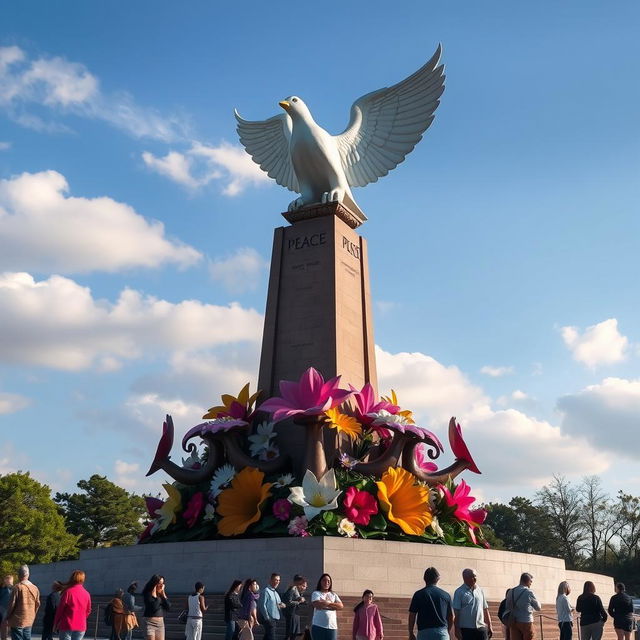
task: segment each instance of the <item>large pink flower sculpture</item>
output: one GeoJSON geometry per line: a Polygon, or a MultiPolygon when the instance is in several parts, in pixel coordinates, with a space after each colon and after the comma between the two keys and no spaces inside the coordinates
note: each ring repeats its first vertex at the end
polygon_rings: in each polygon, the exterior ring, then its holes
{"type": "Polygon", "coordinates": [[[479,474],[481,473],[474,461],[464,440],[462,434],[461,426],[456,422],[455,418],[451,418],[449,425],[449,440],[452,451],[456,459],[462,460],[468,463],[467,468],[471,471],[479,474]]]}
{"type": "Polygon", "coordinates": [[[295,382],[283,380],[279,383],[281,397],[274,397],[267,400],[260,406],[259,410],[271,413],[274,421],[278,422],[296,415],[313,416],[318,416],[339,405],[352,395],[352,391],[339,388],[340,376],[335,377],[325,381],[322,375],[315,368],[311,367],[301,375],[299,382],[295,382]]]}
{"type": "Polygon", "coordinates": [[[349,520],[356,524],[365,526],[369,524],[371,516],[378,513],[378,505],[375,497],[367,491],[359,490],[356,487],[352,486],[346,490],[343,502],[344,513],[349,520]]]}
{"type": "Polygon", "coordinates": [[[445,485],[438,487],[443,494],[447,506],[454,508],[454,517],[468,524],[470,537],[474,543],[477,543],[474,530],[486,520],[488,513],[485,509],[470,509],[470,506],[475,502],[475,498],[470,495],[471,490],[464,480],[461,480],[460,484],[456,487],[453,494],[445,485]]]}

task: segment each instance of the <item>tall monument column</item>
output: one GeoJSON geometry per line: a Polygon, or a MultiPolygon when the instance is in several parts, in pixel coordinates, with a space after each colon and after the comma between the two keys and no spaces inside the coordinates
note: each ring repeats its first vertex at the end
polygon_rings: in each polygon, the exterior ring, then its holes
{"type": "Polygon", "coordinates": [[[268,397],[279,394],[278,384],[280,380],[296,380],[310,365],[319,370],[326,378],[341,374],[343,386],[349,383],[359,388],[368,381],[377,389],[377,384],[367,250],[366,240],[354,231],[364,220],[341,203],[331,202],[283,214],[292,226],[275,228],[259,374],[258,388],[268,397]]]}

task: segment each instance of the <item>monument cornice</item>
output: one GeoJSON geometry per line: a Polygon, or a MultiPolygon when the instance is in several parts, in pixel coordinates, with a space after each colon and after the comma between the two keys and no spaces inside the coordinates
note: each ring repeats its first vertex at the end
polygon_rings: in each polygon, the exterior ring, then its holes
{"type": "Polygon", "coordinates": [[[330,216],[336,216],[352,229],[355,229],[362,225],[367,219],[363,213],[359,212],[355,212],[348,208],[344,203],[333,202],[321,203],[311,205],[292,211],[283,212],[282,216],[292,225],[299,222],[321,217],[330,216]]]}

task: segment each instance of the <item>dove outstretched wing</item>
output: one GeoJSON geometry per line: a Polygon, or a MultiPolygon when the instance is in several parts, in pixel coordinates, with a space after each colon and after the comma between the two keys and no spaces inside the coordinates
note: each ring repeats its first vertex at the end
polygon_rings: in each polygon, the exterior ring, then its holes
{"type": "Polygon", "coordinates": [[[252,121],[244,120],[235,110],[235,116],[238,123],[237,130],[241,142],[251,157],[269,177],[275,179],[277,183],[294,192],[299,192],[298,183],[291,159],[289,145],[291,134],[291,119],[286,114],[278,115],[263,121],[252,121]]]}
{"type": "Polygon", "coordinates": [[[411,152],[433,120],[440,97],[444,90],[444,67],[439,64],[442,46],[438,47],[432,58],[421,68],[409,77],[393,86],[375,91],[360,98],[352,105],[349,125],[343,133],[335,137],[344,170],[350,186],[362,186],[376,181],[398,165],[411,152]]]}

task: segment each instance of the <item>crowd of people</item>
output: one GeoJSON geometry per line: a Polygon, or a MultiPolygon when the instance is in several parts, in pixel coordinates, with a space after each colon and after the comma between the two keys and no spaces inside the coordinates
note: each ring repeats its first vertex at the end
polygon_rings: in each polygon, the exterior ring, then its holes
{"type": "MultiPolygon", "coordinates": [[[[262,626],[264,640],[338,640],[338,612],[344,608],[329,574],[322,574],[307,601],[308,578],[297,574],[280,595],[281,575],[272,572],[267,585],[262,590],[256,579],[234,580],[224,596],[225,640],[253,640],[255,627],[262,626]],[[311,624],[308,628],[301,623],[300,606],[308,602],[312,611],[311,624]],[[284,638],[276,638],[276,627],[284,619],[284,638]]],[[[415,592],[410,602],[408,614],[408,640],[490,640],[494,632],[489,606],[475,570],[468,568],[462,572],[462,583],[451,596],[437,585],[441,576],[436,568],[430,566],[424,573],[425,587],[415,592]]],[[[572,640],[574,617],[579,622],[581,640],[601,640],[605,621],[611,615],[618,640],[629,640],[635,626],[633,600],[626,592],[624,584],[618,583],[606,611],[592,581],[587,581],[573,606],[569,598],[571,590],[567,581],[558,585],[556,608],[560,640],[572,640]]],[[[118,589],[104,611],[104,620],[111,628],[111,640],[131,640],[133,631],[139,625],[138,612],[143,617],[145,640],[165,640],[165,614],[171,610],[163,576],[154,573],[142,589],[143,606],[136,605],[137,582],[132,582],[126,590],[118,589]]],[[[76,569],[66,582],[55,582],[45,600],[42,640],[53,640],[55,633],[62,640],[83,640],[91,610],[91,598],[84,586],[85,573],[76,569]]],[[[31,631],[40,603],[40,591],[29,579],[29,568],[23,565],[18,571],[18,582],[14,585],[12,575],[5,576],[0,591],[0,640],[6,640],[9,632],[12,640],[31,640],[31,631]]],[[[505,640],[534,640],[535,631],[533,615],[542,608],[532,589],[533,576],[523,573],[517,586],[508,589],[497,613],[505,640]]],[[[383,620],[371,590],[367,588],[353,611],[350,640],[384,640],[383,620]]],[[[203,616],[208,609],[203,582],[196,582],[178,617],[185,626],[185,640],[202,640],[203,616]]]]}

